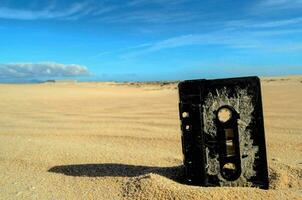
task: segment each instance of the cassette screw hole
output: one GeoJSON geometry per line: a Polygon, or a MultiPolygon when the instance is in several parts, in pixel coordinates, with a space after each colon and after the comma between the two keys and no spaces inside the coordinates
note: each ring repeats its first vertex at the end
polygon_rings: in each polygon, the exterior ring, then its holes
{"type": "Polygon", "coordinates": [[[218,112],[218,118],[220,122],[224,123],[228,121],[232,118],[232,111],[230,109],[226,108],[221,108],[218,112]]]}
{"type": "Polygon", "coordinates": [[[189,113],[187,112],[183,112],[182,115],[183,118],[188,118],[189,117],[189,113]]]}
{"type": "Polygon", "coordinates": [[[190,128],[190,125],[186,125],[185,128],[187,131],[190,130],[191,126],[190,128]]]}

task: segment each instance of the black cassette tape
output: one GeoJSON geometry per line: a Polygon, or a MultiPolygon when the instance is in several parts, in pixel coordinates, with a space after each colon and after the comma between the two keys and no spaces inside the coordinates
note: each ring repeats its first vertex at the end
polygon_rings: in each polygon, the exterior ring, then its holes
{"type": "Polygon", "coordinates": [[[268,176],[266,152],[263,116],[260,81],[258,77],[245,77],[243,78],[217,79],[215,80],[192,80],[184,81],[179,83],[179,113],[181,122],[182,142],[186,180],[188,184],[204,186],[239,186],[256,187],[268,189],[268,176]]]}

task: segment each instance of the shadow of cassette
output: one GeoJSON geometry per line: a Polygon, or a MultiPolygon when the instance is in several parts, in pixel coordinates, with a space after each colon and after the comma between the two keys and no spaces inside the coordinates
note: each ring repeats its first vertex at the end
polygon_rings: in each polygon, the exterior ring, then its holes
{"type": "Polygon", "coordinates": [[[99,177],[133,177],[147,174],[152,173],[160,175],[181,183],[183,182],[183,166],[165,167],[142,166],[138,165],[132,165],[113,163],[105,163],[101,164],[89,164],[67,165],[55,166],[49,169],[48,172],[57,173],[63,174],[68,176],[99,177]]]}

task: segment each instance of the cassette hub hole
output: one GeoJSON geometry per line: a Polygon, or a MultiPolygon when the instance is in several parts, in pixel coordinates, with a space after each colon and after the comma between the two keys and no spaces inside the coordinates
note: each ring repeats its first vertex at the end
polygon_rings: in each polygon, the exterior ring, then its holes
{"type": "Polygon", "coordinates": [[[237,170],[236,165],[233,163],[225,163],[222,168],[222,172],[224,177],[229,180],[233,180],[235,177],[237,170]]]}
{"type": "Polygon", "coordinates": [[[224,163],[223,169],[226,170],[235,170],[236,168],[235,164],[231,163],[226,163],[225,165],[224,163]]]}
{"type": "Polygon", "coordinates": [[[230,109],[226,108],[221,108],[218,112],[218,118],[221,123],[224,123],[228,121],[232,118],[232,111],[230,109]]]}

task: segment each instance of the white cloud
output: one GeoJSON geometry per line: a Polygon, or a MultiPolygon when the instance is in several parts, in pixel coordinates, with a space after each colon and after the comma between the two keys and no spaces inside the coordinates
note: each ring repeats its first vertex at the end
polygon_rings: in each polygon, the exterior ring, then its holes
{"type": "Polygon", "coordinates": [[[245,20],[238,20],[228,21],[224,23],[225,27],[234,28],[271,28],[282,27],[292,25],[301,25],[302,21],[302,17],[297,17],[293,18],[284,19],[274,20],[270,20],[262,22],[257,21],[245,20]]]}
{"type": "Polygon", "coordinates": [[[132,51],[136,49],[140,49],[146,47],[148,47],[152,45],[151,43],[142,43],[144,44],[134,45],[136,46],[131,46],[123,48],[117,49],[110,51],[105,51],[99,52],[99,53],[95,55],[90,57],[90,59],[98,58],[104,56],[112,54],[117,54],[128,51],[132,51]]]}
{"type": "Polygon", "coordinates": [[[63,64],[57,63],[50,62],[46,63],[16,63],[4,64],[0,64],[0,79],[4,79],[25,78],[37,78],[58,77],[69,77],[86,76],[90,75],[90,73],[86,67],[84,66],[73,64],[63,64]]]}
{"type": "Polygon", "coordinates": [[[300,0],[264,0],[260,2],[260,5],[267,6],[294,6],[297,4],[302,4],[302,1],[300,0]]]}
{"type": "Polygon", "coordinates": [[[170,38],[152,43],[146,45],[141,48],[122,54],[120,58],[127,59],[150,53],[173,48],[181,48],[181,47],[197,45],[199,46],[214,45],[223,47],[231,49],[255,49],[268,51],[272,52],[275,49],[281,49],[285,52],[291,51],[292,52],[296,52],[301,50],[300,45],[293,46],[292,42],[288,35],[293,34],[301,33],[302,31],[301,29],[275,30],[265,30],[243,31],[240,29],[226,29],[222,30],[205,34],[195,34],[183,35],[170,38]],[[278,43],[274,42],[275,36],[286,36],[287,40],[283,40],[278,43]]]}
{"type": "Polygon", "coordinates": [[[186,2],[186,0],[151,0],[153,1],[147,0],[133,0],[128,3],[129,6],[139,6],[148,4],[152,4],[169,5],[173,5],[180,4],[186,2]]]}
{"type": "Polygon", "coordinates": [[[73,20],[77,20],[89,16],[94,17],[98,17],[100,21],[110,23],[145,22],[149,23],[172,22],[186,21],[191,18],[196,17],[193,13],[184,11],[174,12],[170,5],[176,5],[181,3],[185,0],[177,0],[173,1],[169,0],[156,0],[151,2],[144,0],[135,0],[128,3],[121,4],[117,4],[112,2],[102,3],[101,2],[95,3],[88,2],[84,3],[75,3],[64,9],[58,9],[55,4],[50,4],[45,8],[41,8],[37,10],[24,9],[16,8],[4,7],[0,7],[0,19],[34,20],[56,19],[73,20]],[[122,10],[126,7],[133,7],[140,6],[146,4],[156,4],[164,6],[168,6],[168,8],[161,8],[162,13],[157,10],[138,10],[136,9],[126,12],[122,10]],[[122,12],[117,12],[113,15],[106,15],[112,11],[120,11],[122,12]]]}
{"type": "Polygon", "coordinates": [[[145,48],[122,55],[122,58],[129,58],[152,52],[154,52],[166,49],[175,48],[194,45],[200,45],[198,46],[207,45],[217,45],[226,46],[226,47],[239,49],[254,48],[261,46],[261,44],[255,37],[251,37],[251,35],[247,36],[246,37],[245,33],[231,32],[227,30],[223,30],[219,31],[206,34],[195,34],[183,35],[175,37],[170,38],[156,42],[152,44],[148,44],[148,46],[144,46],[145,48]]]}
{"type": "Polygon", "coordinates": [[[101,21],[109,23],[117,23],[140,22],[154,23],[177,22],[187,21],[194,18],[198,17],[199,13],[182,10],[178,10],[177,6],[187,0],[156,0],[152,1],[144,0],[135,0],[123,3],[109,2],[94,2],[88,1],[84,3],[75,3],[63,9],[61,8],[57,8],[55,3],[50,3],[47,7],[36,10],[5,7],[0,7],[0,19],[34,20],[56,19],[73,20],[77,20],[88,16],[99,19],[101,21]],[[136,8],[140,6],[145,6],[149,4],[155,4],[160,7],[159,10],[150,9],[144,10],[136,8]],[[110,13],[114,11],[114,14],[110,13]]]}
{"type": "Polygon", "coordinates": [[[181,11],[167,10],[163,9],[159,11],[157,10],[136,10],[127,12],[123,12],[113,15],[104,16],[98,19],[100,20],[100,21],[108,23],[155,23],[159,24],[170,23],[176,23],[185,22],[201,18],[202,14],[202,13],[193,12],[187,11],[181,11]]]}
{"type": "Polygon", "coordinates": [[[270,11],[278,11],[290,9],[300,9],[302,6],[302,0],[263,0],[256,4],[256,5],[253,9],[253,11],[257,13],[261,12],[266,13],[270,11]]]}
{"type": "Polygon", "coordinates": [[[83,12],[87,12],[84,10],[89,9],[86,4],[76,3],[72,4],[69,8],[62,10],[54,10],[53,5],[50,6],[45,9],[41,10],[32,10],[20,9],[16,9],[5,7],[0,7],[0,18],[7,19],[29,20],[45,19],[49,19],[60,18],[70,17],[77,14],[81,14],[83,12]]]}

